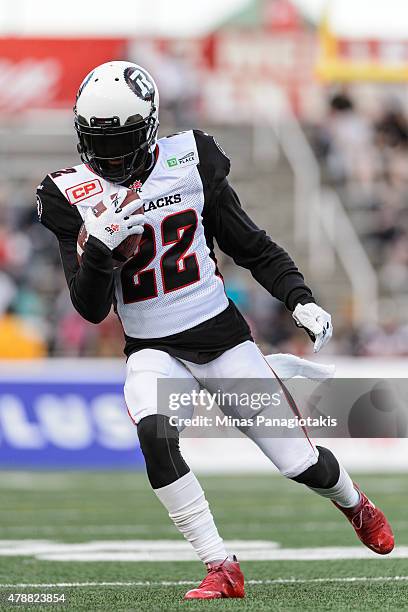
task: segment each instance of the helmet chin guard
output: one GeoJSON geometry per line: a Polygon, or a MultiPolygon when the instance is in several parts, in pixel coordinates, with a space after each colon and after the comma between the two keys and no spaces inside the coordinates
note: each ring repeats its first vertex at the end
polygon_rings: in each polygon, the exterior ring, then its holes
{"type": "Polygon", "coordinates": [[[75,117],[75,127],[78,137],[78,150],[82,161],[90,167],[96,174],[113,183],[123,183],[135,176],[142,174],[150,169],[154,163],[154,152],[159,124],[158,117],[159,96],[156,84],[148,72],[139,66],[128,62],[109,62],[94,69],[85,79],[79,89],[74,109],[75,117]]]}

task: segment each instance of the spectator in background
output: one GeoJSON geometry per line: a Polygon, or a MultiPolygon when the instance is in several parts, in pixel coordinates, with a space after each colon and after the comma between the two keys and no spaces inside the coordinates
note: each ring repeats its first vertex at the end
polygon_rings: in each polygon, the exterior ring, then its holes
{"type": "Polygon", "coordinates": [[[368,120],[355,109],[354,103],[349,95],[345,92],[341,92],[332,96],[329,102],[329,110],[326,127],[328,134],[329,143],[327,161],[329,171],[333,180],[340,183],[354,178],[361,181],[371,183],[374,169],[372,154],[373,131],[368,120]]]}
{"type": "Polygon", "coordinates": [[[398,100],[392,100],[388,102],[375,126],[376,143],[378,147],[387,148],[393,148],[397,147],[408,148],[408,124],[407,119],[404,114],[402,106],[398,100]]]}

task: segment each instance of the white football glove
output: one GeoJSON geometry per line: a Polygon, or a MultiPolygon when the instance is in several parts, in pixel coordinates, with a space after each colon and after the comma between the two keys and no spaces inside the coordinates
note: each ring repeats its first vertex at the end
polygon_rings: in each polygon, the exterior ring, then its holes
{"type": "Polygon", "coordinates": [[[114,200],[108,195],[104,197],[103,202],[105,209],[100,215],[95,208],[88,208],[86,211],[84,222],[88,236],[93,236],[98,239],[112,251],[117,247],[128,237],[135,234],[142,234],[144,230],[143,224],[147,221],[143,214],[131,215],[134,211],[141,207],[142,202],[139,198],[127,204],[122,210],[120,206],[129,191],[125,188],[120,188],[114,200]]]}
{"type": "Polygon", "coordinates": [[[317,353],[323,346],[327,344],[332,336],[333,329],[330,314],[314,303],[308,303],[304,305],[298,303],[292,315],[299,327],[303,327],[308,333],[314,342],[314,352],[317,353]]]}

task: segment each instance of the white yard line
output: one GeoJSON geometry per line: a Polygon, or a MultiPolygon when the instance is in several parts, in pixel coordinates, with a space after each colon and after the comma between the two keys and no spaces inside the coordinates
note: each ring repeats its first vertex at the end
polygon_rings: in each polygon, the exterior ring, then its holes
{"type": "MultiPolygon", "coordinates": [[[[146,581],[116,582],[70,582],[48,583],[0,583],[0,588],[70,588],[93,587],[144,587],[177,586],[183,586],[196,585],[200,578],[195,581],[182,581],[146,581]]],[[[246,585],[300,584],[340,583],[389,582],[403,582],[408,581],[408,576],[377,576],[373,577],[361,576],[351,576],[353,577],[331,578],[313,578],[309,579],[295,578],[283,578],[259,580],[247,580],[246,585]]]]}
{"type": "MultiPolygon", "coordinates": [[[[403,550],[395,550],[391,556],[380,556],[367,549],[347,547],[341,548],[284,549],[274,550],[244,549],[236,547],[227,549],[233,550],[241,561],[318,561],[375,559],[385,563],[391,559],[408,559],[408,546],[403,550]]],[[[34,556],[39,560],[49,561],[74,562],[152,562],[196,561],[195,552],[180,550],[174,551],[152,551],[148,550],[133,552],[129,551],[95,552],[62,552],[38,553],[34,556]]]]}
{"type": "MultiPolygon", "coordinates": [[[[152,524],[143,524],[139,523],[134,525],[130,524],[111,525],[107,524],[71,525],[38,525],[33,528],[32,526],[20,525],[8,525],[0,526],[0,537],[14,539],[24,534],[32,535],[34,530],[37,535],[43,534],[61,538],[65,535],[79,534],[103,536],[106,535],[114,535],[118,536],[122,534],[128,535],[151,534],[152,530],[152,524]]],[[[324,523],[316,521],[307,521],[305,522],[297,522],[296,528],[298,532],[303,531],[325,531],[330,532],[343,530],[344,525],[339,521],[325,521],[324,523]]],[[[154,530],[161,535],[174,534],[174,526],[170,523],[167,525],[154,526],[154,530]]],[[[402,530],[408,530],[408,520],[393,520],[393,527],[402,530]]],[[[293,521],[288,521],[279,524],[279,531],[293,531],[293,521]]],[[[228,525],[231,530],[239,531],[239,528],[242,528],[242,524],[229,521],[228,525]]],[[[255,525],[253,529],[247,529],[247,535],[252,535],[251,531],[257,533],[261,530],[255,525]]]]}
{"type": "MultiPolygon", "coordinates": [[[[196,560],[196,556],[192,548],[187,542],[178,540],[149,540],[141,539],[119,540],[103,540],[75,543],[68,543],[49,540],[32,539],[16,540],[0,540],[0,557],[30,556],[40,560],[72,562],[123,562],[192,561],[196,560]]],[[[374,559],[385,562],[390,559],[408,559],[408,546],[399,546],[389,555],[383,557],[378,555],[361,545],[332,547],[334,546],[320,547],[282,548],[277,542],[261,540],[231,540],[225,542],[227,549],[237,554],[238,558],[243,561],[278,561],[368,559],[374,559]]]]}

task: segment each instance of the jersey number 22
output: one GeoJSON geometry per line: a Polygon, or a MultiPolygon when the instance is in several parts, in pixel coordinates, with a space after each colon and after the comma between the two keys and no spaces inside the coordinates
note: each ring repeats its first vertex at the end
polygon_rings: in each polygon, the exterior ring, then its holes
{"type": "MultiPolygon", "coordinates": [[[[164,293],[168,293],[183,288],[200,280],[200,273],[197,258],[195,253],[184,256],[193,241],[198,221],[197,214],[193,208],[166,216],[161,223],[161,244],[169,247],[160,259],[160,271],[164,293]]],[[[149,268],[156,255],[156,237],[153,227],[146,223],[137,254],[125,263],[121,270],[121,279],[124,305],[150,299],[157,297],[158,293],[157,289],[156,268],[149,268]]]]}

